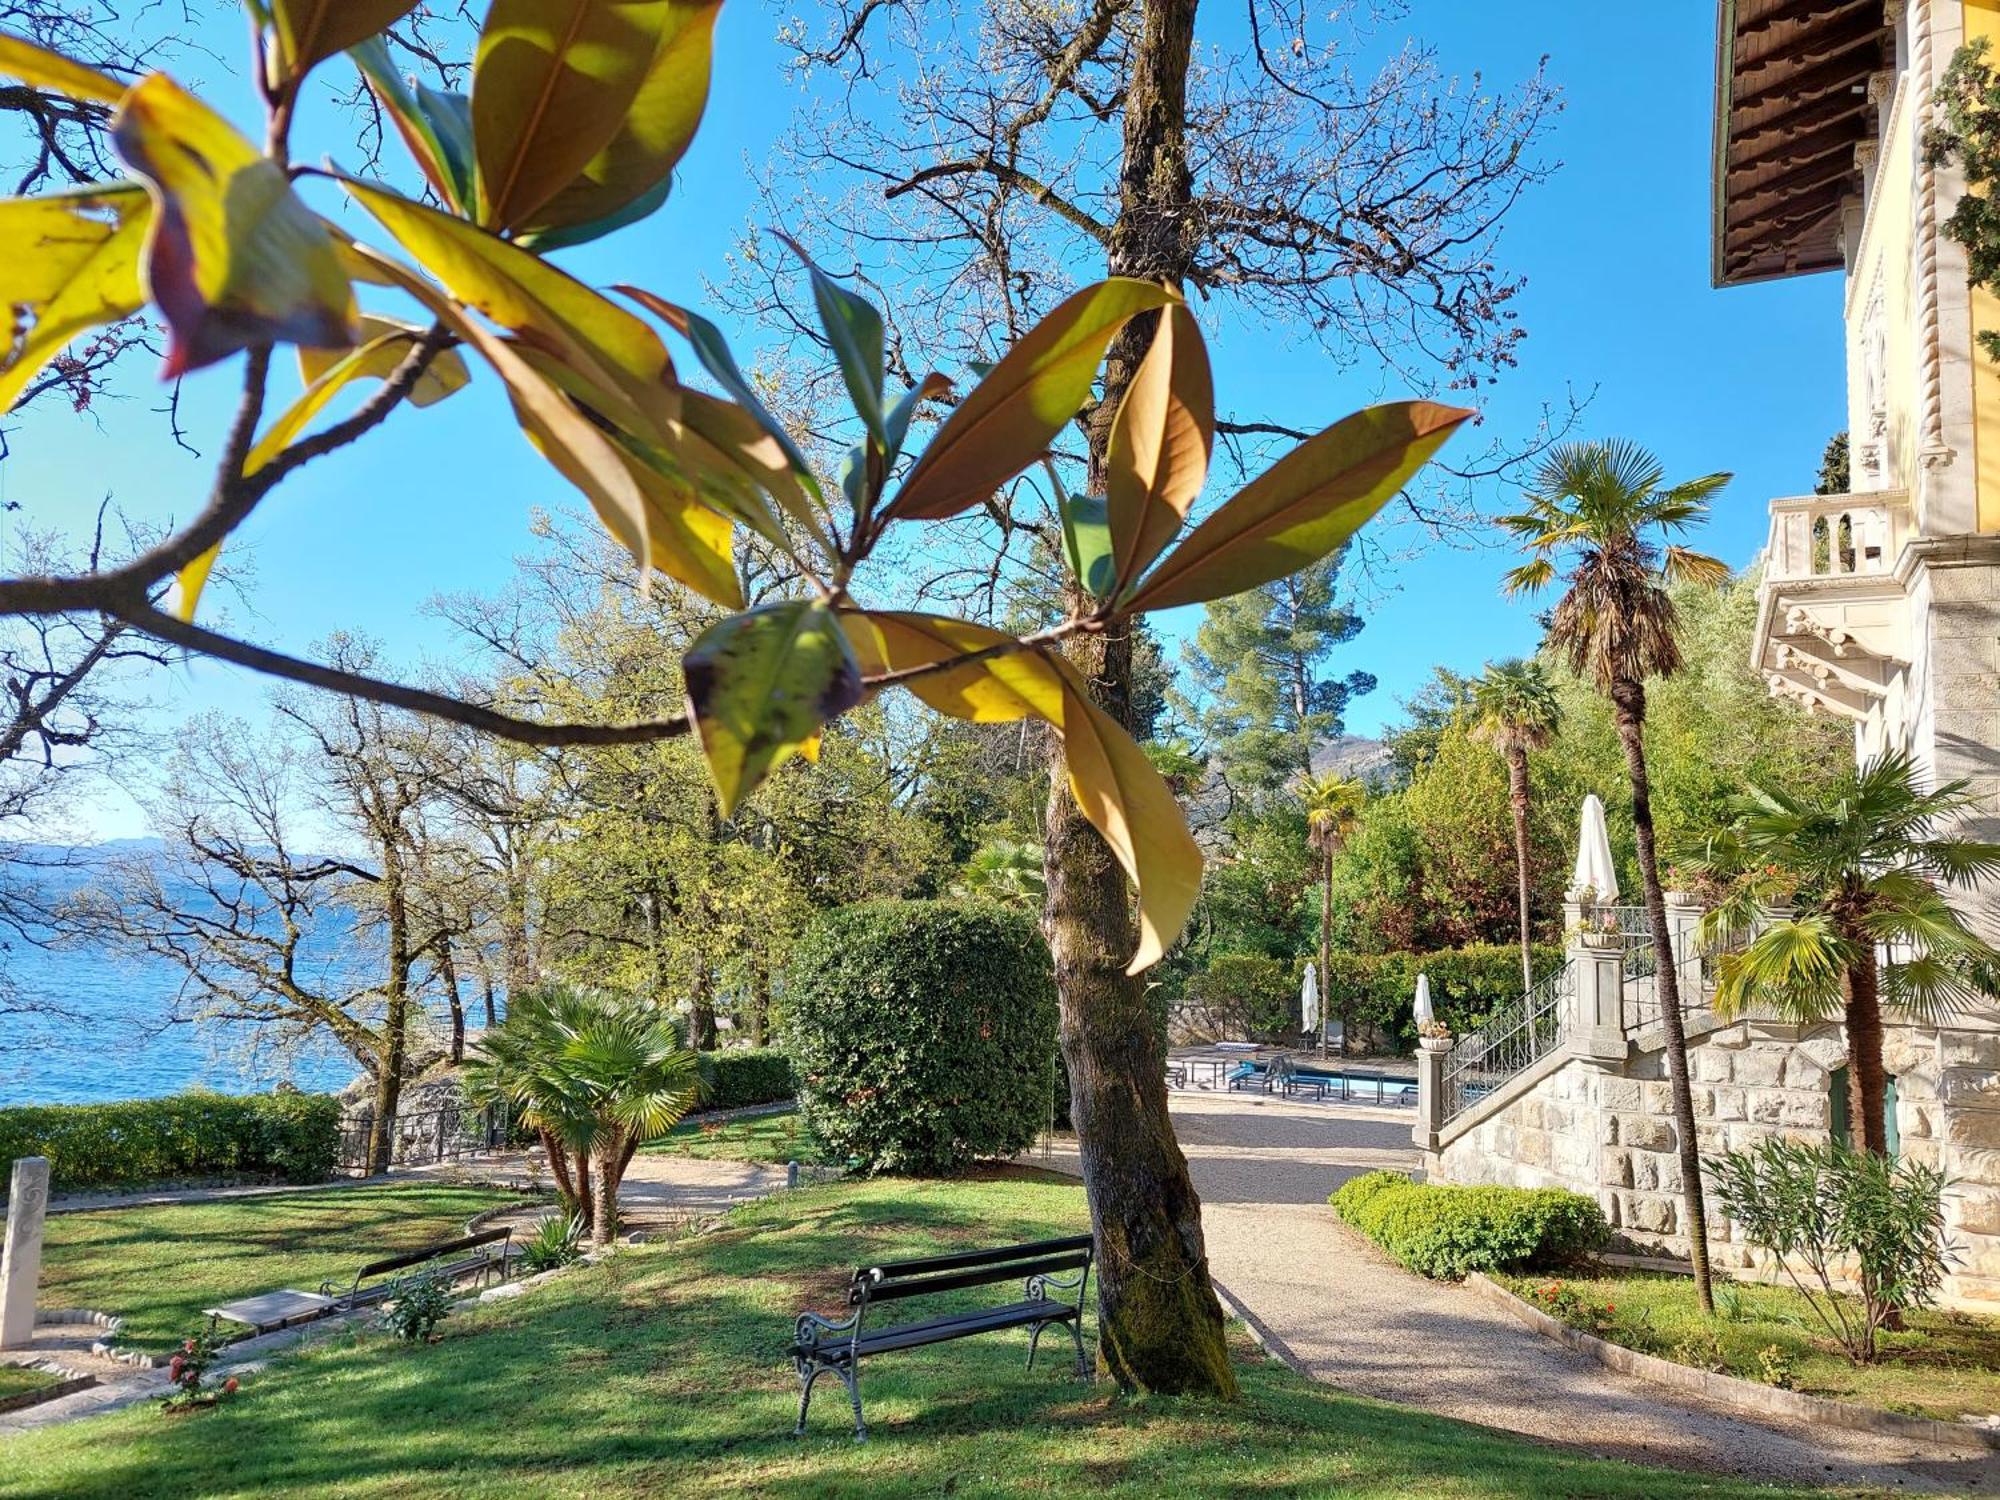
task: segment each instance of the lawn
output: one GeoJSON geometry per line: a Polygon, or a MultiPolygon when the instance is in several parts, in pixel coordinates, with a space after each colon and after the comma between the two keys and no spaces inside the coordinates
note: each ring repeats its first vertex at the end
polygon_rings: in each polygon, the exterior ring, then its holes
{"type": "Polygon", "coordinates": [[[13,1364],[0,1363],[0,1401],[19,1396],[59,1383],[65,1377],[45,1369],[35,1369],[13,1364]]]}
{"type": "Polygon", "coordinates": [[[488,1189],[449,1185],[371,1186],[247,1197],[202,1203],[51,1216],[47,1223],[40,1299],[46,1305],[91,1309],[124,1317],[124,1344],[142,1351],[155,1351],[191,1334],[202,1322],[203,1307],[285,1287],[313,1291],[327,1278],[350,1277],[362,1262],[458,1235],[469,1216],[498,1203],[521,1201],[518,1195],[488,1189]]]}
{"type": "Polygon", "coordinates": [[[1346,1395],[1299,1378],[1237,1338],[1243,1401],[1131,1401],[1075,1382],[1059,1359],[1025,1370],[1023,1334],[990,1337],[879,1359],[863,1375],[872,1441],[853,1445],[839,1389],[823,1381],[808,1439],[790,1440],[797,1386],[782,1352],[801,1307],[835,1312],[856,1262],[1075,1231],[1086,1219],[1076,1185],[1012,1178],[948,1183],[850,1181],[743,1207],[720,1230],[671,1245],[643,1245],[509,1299],[452,1316],[436,1345],[401,1345],[376,1332],[337,1334],[253,1376],[236,1402],[210,1414],[169,1421],[147,1406],[8,1441],[9,1500],[215,1495],[382,1497],[480,1496],[482,1500],[704,1495],[796,1497],[1176,1496],[1508,1497],[1591,1496],[1649,1500],[1804,1493],[1599,1462],[1346,1395]]]}
{"type": "Polygon", "coordinates": [[[735,1160],[782,1165],[793,1160],[815,1162],[823,1154],[817,1143],[811,1140],[796,1109],[713,1122],[685,1121],[662,1139],[642,1148],[647,1152],[710,1160],[735,1160]]]}
{"type": "MultiPolygon", "coordinates": [[[[1718,1317],[1711,1324],[1698,1311],[1692,1279],[1679,1276],[1635,1273],[1598,1278],[1560,1277],[1561,1282],[1592,1304],[1614,1309],[1601,1335],[1625,1346],[1685,1363],[1705,1363],[1705,1336],[1712,1333],[1728,1373],[1752,1380],[1764,1378],[1765,1350],[1775,1347],[1790,1369],[1793,1389],[1910,1414],[1953,1420],[1963,1415],[2000,1412],[2000,1323],[1966,1314],[1931,1310],[1908,1315],[1906,1331],[1881,1334],[1879,1363],[1861,1368],[1853,1365],[1826,1334],[1801,1295],[1790,1286],[1718,1282],[1718,1317]]],[[[1553,1278],[1516,1276],[1495,1278],[1524,1294],[1549,1286],[1553,1278]]]]}

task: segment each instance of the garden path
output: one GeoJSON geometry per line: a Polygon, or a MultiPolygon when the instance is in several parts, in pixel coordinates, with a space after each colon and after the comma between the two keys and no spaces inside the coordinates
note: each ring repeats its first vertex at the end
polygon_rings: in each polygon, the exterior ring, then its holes
{"type": "Polygon", "coordinates": [[[1428,1281],[1404,1271],[1337,1219],[1325,1199],[1340,1183],[1367,1170],[1414,1165],[1409,1112],[1291,1102],[1255,1095],[1178,1091],[1171,1097],[1175,1124],[1202,1199],[1205,1231],[1215,1279],[1273,1352],[1307,1375],[1364,1395],[1630,1462],[1784,1481],[1950,1493],[2000,1493],[2000,1458],[1878,1435],[1744,1417],[1740,1412],[1615,1373],[1534,1333],[1467,1288],[1428,1281]]]}

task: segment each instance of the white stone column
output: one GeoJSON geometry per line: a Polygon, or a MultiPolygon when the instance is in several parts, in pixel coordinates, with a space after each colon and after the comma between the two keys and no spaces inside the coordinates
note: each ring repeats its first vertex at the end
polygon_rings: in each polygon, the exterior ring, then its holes
{"type": "Polygon", "coordinates": [[[1414,1142],[1419,1150],[1430,1154],[1438,1149],[1440,1131],[1443,1123],[1443,1098],[1442,1081],[1447,1053],[1420,1045],[1417,1053],[1418,1083],[1417,1118],[1413,1130],[1414,1142]]]}
{"type": "Polygon", "coordinates": [[[1705,993],[1699,927],[1705,912],[1699,897],[1690,892],[1669,891],[1665,894],[1666,910],[1677,987],[1684,1010],[1701,1002],[1705,993]]]}
{"type": "Polygon", "coordinates": [[[1588,933],[1574,938],[1565,957],[1575,982],[1568,1027],[1570,1051],[1583,1057],[1604,1060],[1622,1060],[1627,1056],[1628,1046],[1624,1028],[1624,948],[1617,940],[1601,944],[1591,941],[1588,933]]]}
{"type": "Polygon", "coordinates": [[[31,1342],[34,1326],[50,1168],[47,1158],[33,1157],[17,1159],[13,1164],[4,1245],[0,1252],[0,1349],[26,1348],[31,1342]]]}

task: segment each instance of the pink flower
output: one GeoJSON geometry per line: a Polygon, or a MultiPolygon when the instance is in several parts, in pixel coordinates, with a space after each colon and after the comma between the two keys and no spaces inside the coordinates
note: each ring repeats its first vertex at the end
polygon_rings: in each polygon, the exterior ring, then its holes
{"type": "Polygon", "coordinates": [[[179,1378],[184,1363],[181,1355],[177,1354],[170,1361],[169,1370],[170,1378],[175,1379],[179,1378]]]}
{"type": "Polygon", "coordinates": [[[223,1389],[225,1393],[231,1395],[235,1394],[239,1387],[239,1381],[234,1377],[230,1377],[224,1382],[223,1389]]]}

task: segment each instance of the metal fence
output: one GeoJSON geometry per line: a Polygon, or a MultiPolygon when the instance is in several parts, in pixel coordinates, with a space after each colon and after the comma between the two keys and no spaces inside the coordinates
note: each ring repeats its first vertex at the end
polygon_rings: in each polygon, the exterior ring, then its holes
{"type": "MultiPolygon", "coordinates": [[[[418,1166],[488,1154],[506,1147],[509,1124],[506,1109],[498,1106],[482,1109],[450,1105],[427,1110],[398,1113],[390,1122],[391,1148],[390,1159],[393,1166],[418,1166]]],[[[373,1123],[372,1110],[342,1120],[340,1128],[339,1165],[345,1171],[365,1171],[373,1123]]]]}
{"type": "Polygon", "coordinates": [[[1460,1039],[1446,1056],[1441,1083],[1441,1123],[1450,1120],[1563,1043],[1566,1018],[1576,989],[1573,969],[1567,964],[1542,980],[1519,1001],[1495,1012],[1479,1030],[1460,1039]]]}

